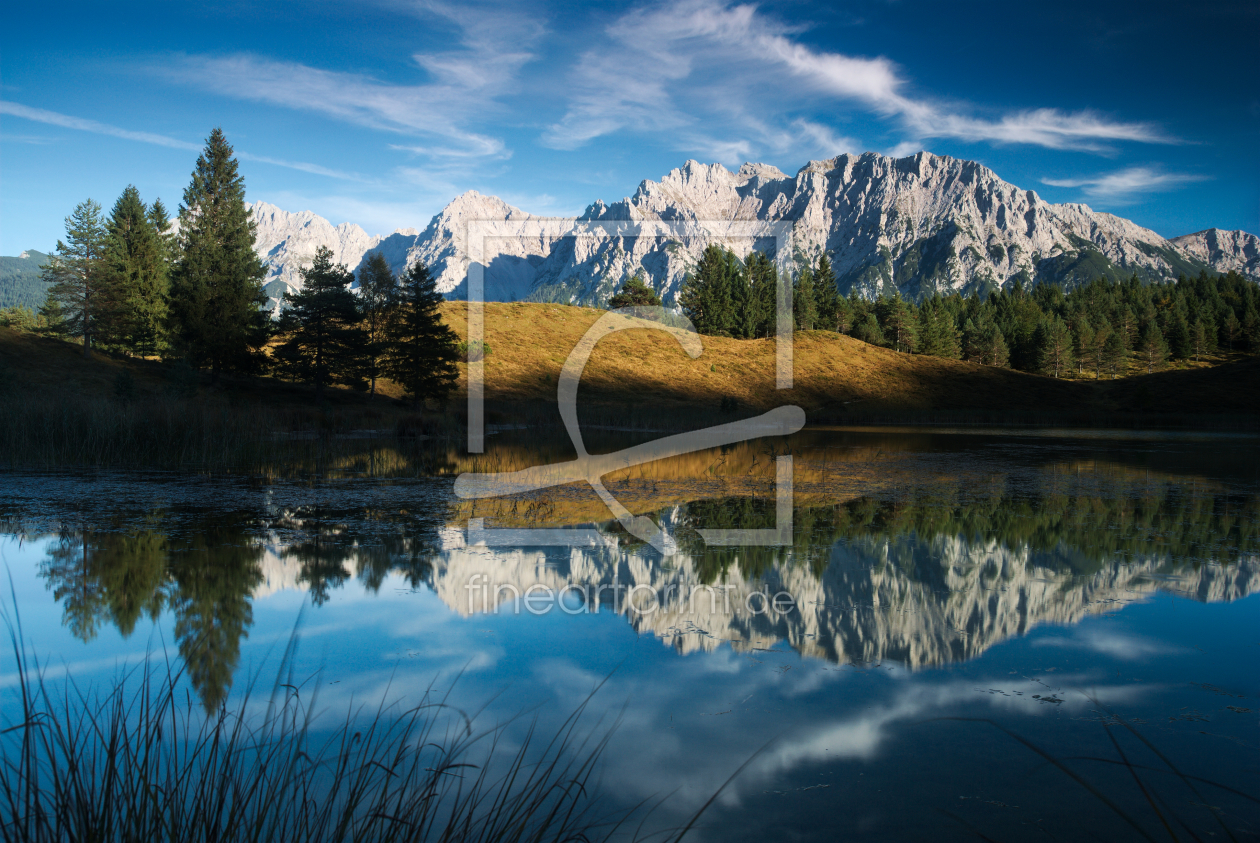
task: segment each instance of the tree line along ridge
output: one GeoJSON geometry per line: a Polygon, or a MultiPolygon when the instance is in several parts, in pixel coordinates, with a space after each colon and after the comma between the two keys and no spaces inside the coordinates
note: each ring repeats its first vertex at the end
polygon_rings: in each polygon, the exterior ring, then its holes
{"type": "MultiPolygon", "coordinates": [[[[146,206],[135,187],[127,186],[106,219],[96,201],[83,201],[66,220],[66,236],[41,271],[49,293],[38,313],[16,307],[0,311],[2,323],[80,341],[85,355],[93,348],[181,360],[212,375],[271,373],[313,385],[317,396],[331,383],[375,391],[378,378],[390,378],[413,400],[445,399],[455,385],[461,348],[437,311],[443,298],[423,261],[396,276],[380,252],[369,254],[358,274],[358,293],[351,290],[356,274],[334,262],[331,250],[320,246],[298,292],[286,294],[278,319],[270,319],[262,284],[268,270],[255,251],[254,225],[244,204],[245,189],[232,148],[220,129],[214,129],[197,161],[174,227],[160,199],[146,206]]],[[[916,304],[893,292],[869,301],[853,292],[842,297],[826,252],[812,259],[798,255],[790,277],[783,279],[770,255],[754,251],[745,258],[711,244],[684,282],[677,304],[701,334],[753,339],[775,335],[777,287],[790,284],[795,329],[835,331],[891,349],[1062,376],[1116,377],[1159,369],[1169,360],[1199,360],[1223,353],[1260,353],[1260,287],[1237,273],[1181,279],[1168,285],[1100,278],[1067,291],[1050,283],[1026,290],[1018,280],[990,295],[937,294],[916,304]]],[[[661,305],[657,292],[635,275],[609,300],[609,307],[661,305]]]]}

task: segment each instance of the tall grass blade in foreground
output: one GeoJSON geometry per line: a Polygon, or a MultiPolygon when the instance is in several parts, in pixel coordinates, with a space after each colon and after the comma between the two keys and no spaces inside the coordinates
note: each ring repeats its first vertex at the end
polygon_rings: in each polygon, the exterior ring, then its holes
{"type": "Polygon", "coordinates": [[[582,841],[607,839],[627,816],[599,816],[594,776],[612,729],[579,730],[584,702],[548,741],[540,741],[533,727],[515,752],[499,752],[506,737],[504,725],[483,730],[431,688],[412,708],[382,704],[372,712],[353,711],[330,729],[315,720],[316,696],[279,680],[270,706],[245,694],[238,706],[208,716],[171,665],[146,661],[103,691],[79,688],[71,679],[51,687],[23,640],[20,621],[6,617],[17,670],[18,722],[0,726],[0,833],[5,841],[501,841],[582,841]]]}

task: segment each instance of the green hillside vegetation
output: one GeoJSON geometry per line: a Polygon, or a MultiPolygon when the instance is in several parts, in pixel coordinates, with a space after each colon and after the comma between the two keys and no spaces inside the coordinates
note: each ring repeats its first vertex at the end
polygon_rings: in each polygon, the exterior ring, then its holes
{"type": "Polygon", "coordinates": [[[12,308],[23,308],[33,312],[38,310],[47,296],[48,284],[41,280],[41,269],[49,259],[48,254],[28,249],[26,258],[15,256],[0,256],[0,311],[12,308]]]}
{"type": "MultiPolygon", "coordinates": [[[[867,301],[854,293],[840,298],[834,274],[824,254],[815,262],[801,262],[792,281],[794,319],[797,329],[821,328],[847,334],[871,344],[919,354],[965,360],[1065,378],[1111,379],[1160,370],[1169,364],[1178,367],[1224,362],[1245,354],[1260,354],[1260,286],[1237,273],[1213,276],[1204,271],[1171,284],[1146,284],[1136,273],[1122,280],[1085,260],[1075,267],[1082,275],[1072,287],[1044,283],[1028,291],[1017,281],[1000,292],[934,295],[916,304],[896,293],[867,301]]],[[[775,289],[780,282],[775,264],[758,252],[744,260],[716,246],[709,246],[679,295],[680,305],[702,334],[747,338],[768,337],[775,333],[775,289]]]]}

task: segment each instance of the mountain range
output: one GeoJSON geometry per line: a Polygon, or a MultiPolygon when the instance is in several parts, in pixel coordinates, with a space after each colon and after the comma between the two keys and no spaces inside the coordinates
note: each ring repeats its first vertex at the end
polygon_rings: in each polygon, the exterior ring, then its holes
{"type": "MultiPolygon", "coordinates": [[[[936,292],[984,293],[1018,283],[1029,285],[1051,282],[1071,287],[1100,276],[1166,283],[1181,275],[1234,271],[1260,282],[1260,238],[1248,232],[1211,229],[1167,239],[1126,219],[1079,204],[1053,204],[1007,182],[979,163],[921,152],[901,159],[870,153],[809,162],[792,177],[766,164],[745,164],[734,173],[721,165],[689,161],[657,181],[643,180],[634,195],[608,205],[598,199],[576,218],[551,222],[549,235],[487,240],[484,256],[487,301],[543,301],[602,306],[625,279],[638,273],[671,305],[706,245],[715,241],[743,257],[766,242],[730,236],[730,223],[791,222],[790,257],[798,262],[827,253],[843,294],[855,289],[867,298],[895,290],[915,301],[936,292]],[[589,223],[655,222],[681,223],[689,227],[689,237],[633,237],[589,228],[581,240],[561,235],[589,223]]],[[[335,226],[312,212],[292,213],[262,201],[249,205],[257,228],[257,251],[270,267],[265,287],[275,309],[286,292],[302,288],[301,272],[321,245],[332,249],[335,260],[357,270],[371,251],[380,251],[397,273],[422,259],[436,275],[439,290],[449,298],[464,299],[469,262],[468,223],[488,220],[508,227],[551,219],[529,214],[497,198],[470,191],[455,198],[421,230],[401,228],[388,235],[372,235],[351,222],[335,226]]]]}
{"type": "MultiPolygon", "coordinates": [[[[809,162],[792,177],[766,164],[746,164],[733,173],[721,165],[689,161],[657,181],[643,181],[634,195],[609,205],[597,200],[572,222],[666,221],[694,224],[697,236],[679,239],[595,235],[581,240],[559,237],[491,241],[486,256],[485,290],[487,300],[533,300],[602,305],[625,278],[639,273],[670,303],[708,242],[718,242],[744,257],[758,243],[726,237],[722,226],[731,221],[792,221],[791,255],[798,260],[828,253],[842,291],[872,296],[895,289],[914,301],[936,292],[987,292],[1018,281],[1025,285],[1054,282],[1070,287],[1103,276],[1160,282],[1198,273],[1236,271],[1260,281],[1260,238],[1247,232],[1212,229],[1169,239],[1128,220],[1078,204],[1052,204],[1005,181],[981,164],[922,152],[902,159],[870,153],[809,162]]],[[[268,291],[274,299],[301,285],[300,269],[322,244],[332,249],[337,259],[354,269],[371,250],[380,250],[397,272],[422,259],[437,276],[439,290],[451,298],[463,298],[469,261],[466,227],[472,219],[512,223],[541,220],[492,196],[470,191],[455,199],[422,230],[400,229],[387,236],[371,236],[354,224],[333,225],[309,212],[294,214],[262,202],[251,206],[258,229],[258,250],[271,266],[268,291]]]]}

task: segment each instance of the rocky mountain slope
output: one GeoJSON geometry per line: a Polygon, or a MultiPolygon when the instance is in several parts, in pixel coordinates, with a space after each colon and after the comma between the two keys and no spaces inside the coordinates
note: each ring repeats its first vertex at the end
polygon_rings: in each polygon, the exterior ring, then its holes
{"type": "MultiPolygon", "coordinates": [[[[1016,283],[1082,283],[1099,276],[1169,282],[1181,274],[1236,271],[1260,281],[1260,239],[1248,232],[1213,229],[1168,240],[1130,221],[1077,204],[1055,205],[1004,181],[979,163],[922,153],[900,159],[869,153],[807,163],[793,177],[765,164],[746,164],[737,171],[691,161],[656,181],[644,181],[634,195],[614,203],[594,202],[577,220],[553,222],[546,233],[488,240],[484,251],[486,298],[493,301],[535,300],[601,305],[626,276],[641,274],[670,302],[707,244],[716,241],[742,256],[767,243],[729,232],[730,222],[793,222],[790,260],[829,254],[842,291],[872,296],[895,289],[915,300],[935,292],[983,292],[1016,283]],[[608,226],[627,223],[675,222],[688,228],[684,236],[633,237],[608,232],[608,226]]],[[[298,270],[320,244],[329,246],[342,262],[355,269],[370,250],[381,249],[397,272],[422,259],[434,270],[444,295],[463,299],[469,261],[468,222],[489,221],[512,225],[540,220],[495,198],[471,191],[454,199],[422,232],[403,228],[386,237],[372,236],[350,223],[335,227],[310,212],[291,215],[263,202],[251,206],[258,226],[259,252],[272,266],[269,293],[274,297],[301,284],[298,270]]]]}
{"type": "MultiPolygon", "coordinates": [[[[786,557],[762,576],[745,576],[735,564],[719,584],[705,583],[693,558],[681,553],[664,562],[649,551],[616,546],[570,548],[567,556],[528,546],[496,547],[467,544],[464,530],[441,529],[440,546],[426,583],[451,610],[463,616],[494,611],[532,589],[552,599],[562,593],[624,616],[638,633],[652,635],[681,652],[712,651],[726,643],[739,653],[767,648],[783,640],[803,655],[839,663],[875,663],[888,659],[915,669],[973,659],[993,646],[1043,625],[1064,626],[1166,593],[1201,602],[1235,601],[1260,590],[1260,558],[1245,554],[1229,564],[1177,565],[1165,554],[1139,554],[1110,561],[1091,574],[1079,574],[1054,553],[1032,551],[1028,546],[944,535],[926,539],[868,539],[837,544],[823,573],[786,557]],[[795,607],[781,614],[766,609],[762,596],[789,595],[780,605],[795,607]],[[927,559],[940,569],[923,575],[927,559]]],[[[269,547],[253,597],[307,586],[301,559],[269,547]]],[[[352,554],[337,579],[358,578],[364,567],[352,554]]]]}

